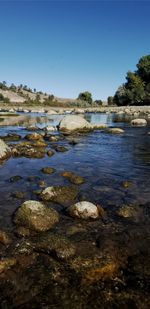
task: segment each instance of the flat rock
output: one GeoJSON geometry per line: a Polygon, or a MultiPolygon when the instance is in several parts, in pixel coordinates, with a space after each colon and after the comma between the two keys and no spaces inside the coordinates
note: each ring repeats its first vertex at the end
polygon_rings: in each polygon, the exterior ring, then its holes
{"type": "Polygon", "coordinates": [[[120,128],[109,128],[107,131],[107,133],[114,134],[120,134],[124,133],[124,130],[120,128]]]}

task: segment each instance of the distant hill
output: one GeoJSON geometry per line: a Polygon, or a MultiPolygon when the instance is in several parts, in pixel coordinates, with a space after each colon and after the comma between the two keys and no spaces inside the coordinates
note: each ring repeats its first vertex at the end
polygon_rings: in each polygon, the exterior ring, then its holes
{"type": "Polygon", "coordinates": [[[11,87],[6,86],[1,83],[0,84],[0,93],[4,98],[8,98],[11,104],[12,103],[24,103],[24,102],[29,100],[33,100],[33,101],[38,99],[38,101],[42,103],[47,99],[48,99],[52,96],[53,97],[52,99],[53,101],[57,101],[60,103],[75,102],[76,100],[77,99],[62,98],[53,96],[53,95],[35,91],[30,90],[32,89],[27,90],[19,87],[14,86],[14,89],[11,87]]]}
{"type": "Polygon", "coordinates": [[[51,106],[70,107],[87,107],[94,106],[99,106],[106,105],[105,102],[104,102],[100,100],[92,101],[92,95],[88,92],[87,91],[80,94],[77,99],[67,98],[63,98],[57,97],[52,94],[44,93],[41,91],[36,91],[36,89],[33,90],[25,85],[16,86],[13,84],[10,85],[12,86],[8,86],[5,81],[4,82],[0,82],[0,101],[1,103],[5,103],[24,104],[22,103],[33,105],[43,105],[51,106]],[[90,102],[84,97],[88,94],[90,94],[91,98],[91,102],[90,102]],[[80,98],[81,94],[83,96],[80,98]]]}

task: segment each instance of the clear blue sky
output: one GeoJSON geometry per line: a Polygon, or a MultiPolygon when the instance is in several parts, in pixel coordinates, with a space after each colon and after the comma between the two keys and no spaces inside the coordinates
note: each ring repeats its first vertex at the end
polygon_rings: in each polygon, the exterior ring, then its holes
{"type": "Polygon", "coordinates": [[[127,70],[136,70],[136,64],[141,56],[146,55],[150,53],[150,1],[144,1],[48,1],[15,1],[0,1],[0,80],[18,84],[22,83],[39,90],[46,91],[58,96],[76,98],[81,91],[89,90],[92,94],[94,99],[106,99],[108,95],[113,95],[119,85],[125,81],[125,77],[127,70]]]}

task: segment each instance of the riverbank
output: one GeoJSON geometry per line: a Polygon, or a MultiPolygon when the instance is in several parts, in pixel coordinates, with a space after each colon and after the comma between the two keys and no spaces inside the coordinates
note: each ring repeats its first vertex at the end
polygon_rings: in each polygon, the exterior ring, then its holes
{"type": "Polygon", "coordinates": [[[150,114],[150,106],[105,106],[95,107],[81,108],[75,107],[77,108],[71,107],[50,106],[36,105],[27,105],[22,103],[21,106],[17,102],[17,104],[10,103],[8,104],[4,103],[0,103],[0,110],[2,111],[6,111],[10,112],[14,111],[27,112],[50,112],[52,111],[57,113],[60,114],[67,111],[79,113],[89,112],[92,113],[98,112],[99,113],[119,113],[123,112],[128,115],[132,115],[135,113],[150,114]]]}

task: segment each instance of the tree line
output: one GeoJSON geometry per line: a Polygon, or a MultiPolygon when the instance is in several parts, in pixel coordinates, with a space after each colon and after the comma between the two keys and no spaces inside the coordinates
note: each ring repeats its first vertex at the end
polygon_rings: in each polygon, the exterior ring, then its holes
{"type": "Polygon", "coordinates": [[[115,104],[119,106],[128,105],[150,105],[150,55],[146,55],[148,56],[143,56],[139,61],[136,66],[137,70],[133,72],[129,71],[126,76],[126,83],[125,83],[119,87],[114,96],[115,97],[108,97],[108,104],[115,104]]]}

